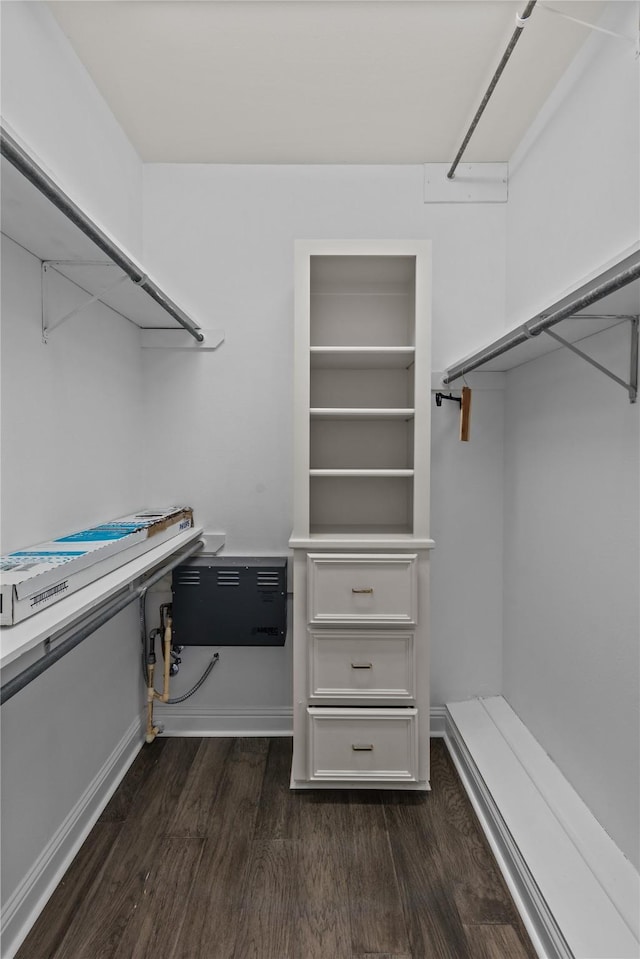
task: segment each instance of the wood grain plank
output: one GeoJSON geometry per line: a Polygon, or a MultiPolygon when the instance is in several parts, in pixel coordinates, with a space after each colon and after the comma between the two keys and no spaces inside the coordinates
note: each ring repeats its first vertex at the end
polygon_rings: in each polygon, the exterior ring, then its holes
{"type": "Polygon", "coordinates": [[[133,913],[142,899],[147,875],[152,868],[162,839],[161,831],[169,810],[173,811],[178,800],[199,745],[198,739],[169,739],[163,749],[159,760],[134,799],[126,822],[122,825],[111,856],[100,877],[100,881],[94,884],[78,908],[63,940],[55,955],[55,959],[112,959],[133,913]]]}
{"type": "Polygon", "coordinates": [[[212,824],[209,836],[206,840],[195,883],[184,905],[190,920],[183,925],[181,934],[173,949],[162,959],[230,959],[234,952],[246,874],[268,752],[269,741],[265,739],[237,739],[225,761],[225,768],[211,813],[212,824]]]}
{"type": "Polygon", "coordinates": [[[459,915],[464,925],[493,923],[512,926],[517,932],[520,942],[530,959],[537,959],[523,922],[517,910],[462,784],[443,740],[432,740],[431,757],[435,783],[433,815],[434,830],[439,847],[446,859],[447,873],[453,883],[453,893],[459,915]]]}
{"type": "Polygon", "coordinates": [[[213,737],[202,740],[191,767],[174,814],[168,823],[166,834],[173,837],[203,838],[208,836],[212,827],[212,811],[225,767],[225,763],[233,745],[233,739],[213,737]]]}
{"type": "Polygon", "coordinates": [[[350,796],[346,829],[351,838],[344,850],[349,876],[349,896],[352,936],[352,951],[357,954],[365,954],[369,952],[410,953],[409,938],[392,855],[384,812],[377,793],[364,794],[353,791],[350,796]]]}
{"type": "Polygon", "coordinates": [[[101,881],[95,884],[75,914],[61,945],[55,954],[55,959],[112,959],[116,952],[127,925],[143,897],[146,878],[153,865],[160,842],[158,838],[148,840],[146,845],[137,842],[134,829],[125,825],[122,829],[113,854],[101,877],[101,881]]]}
{"type": "Polygon", "coordinates": [[[122,824],[113,822],[98,822],[84,843],[32,929],[16,955],[16,959],[46,959],[54,954],[59,947],[73,917],[88,890],[98,878],[112,852],[122,824]]]}
{"type": "Polygon", "coordinates": [[[291,790],[289,785],[292,757],[292,739],[288,737],[279,737],[271,740],[254,836],[255,839],[299,839],[299,811],[301,800],[301,794],[291,790]]]}
{"type": "Polygon", "coordinates": [[[172,950],[180,935],[183,924],[188,919],[184,904],[194,882],[204,845],[204,839],[179,838],[163,841],[157,847],[156,857],[146,877],[141,897],[127,925],[113,959],[150,959],[168,954],[172,950]]]}
{"type": "Polygon", "coordinates": [[[349,797],[339,791],[304,792],[299,798],[298,823],[301,838],[297,848],[296,874],[297,906],[297,920],[294,931],[294,957],[303,956],[307,959],[352,959],[352,941],[349,902],[349,877],[346,851],[350,841],[348,818],[349,797]]]}
{"type": "Polygon", "coordinates": [[[17,956],[21,959],[217,959],[395,959],[536,959],[534,952],[442,741],[432,743],[432,793],[329,790],[289,791],[291,742],[287,739],[188,740],[164,739],[159,749],[134,763],[105,820],[99,822],[17,956]]]}
{"type": "Polygon", "coordinates": [[[452,883],[452,893],[463,924],[484,923],[510,924],[516,921],[517,913],[485,838],[476,819],[473,809],[442,741],[432,745],[432,775],[434,784],[429,815],[435,842],[445,865],[446,872],[452,883]]]}
{"type": "Polygon", "coordinates": [[[161,822],[164,827],[167,820],[173,816],[202,741],[201,737],[171,738],[166,740],[161,756],[135,797],[127,818],[127,822],[136,822],[155,831],[161,822]]]}
{"type": "Polygon", "coordinates": [[[492,924],[494,925],[475,925],[464,927],[468,939],[471,959],[528,959],[529,953],[524,947],[516,930],[510,925],[492,924]]]}
{"type": "Polygon", "coordinates": [[[155,768],[159,760],[167,741],[166,739],[158,738],[149,744],[144,744],[130,768],[102,813],[99,821],[122,822],[126,819],[138,793],[155,768]]]}
{"type": "Polygon", "coordinates": [[[453,896],[452,884],[447,875],[445,864],[440,856],[430,814],[432,795],[421,796],[406,794],[394,794],[394,798],[388,798],[384,806],[391,846],[404,908],[411,952],[415,956],[427,956],[431,959],[469,959],[467,942],[453,896]]]}
{"type": "Polygon", "coordinates": [[[238,925],[234,959],[292,959],[300,953],[294,953],[294,928],[296,921],[296,873],[295,864],[299,842],[295,840],[252,841],[242,905],[237,918],[238,925]]]}

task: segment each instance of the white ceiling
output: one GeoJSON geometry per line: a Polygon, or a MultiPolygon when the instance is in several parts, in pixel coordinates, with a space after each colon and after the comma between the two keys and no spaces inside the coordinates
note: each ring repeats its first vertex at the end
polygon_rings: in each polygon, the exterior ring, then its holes
{"type": "MultiPolygon", "coordinates": [[[[419,163],[452,161],[525,4],[509,0],[177,0],[52,0],[49,6],[142,159],[147,162],[270,163],[419,163]]],[[[465,155],[465,162],[508,160],[522,136],[589,33],[589,29],[543,9],[539,1],[465,155]]],[[[604,4],[601,0],[555,0],[551,5],[580,19],[596,22],[604,4]]]]}

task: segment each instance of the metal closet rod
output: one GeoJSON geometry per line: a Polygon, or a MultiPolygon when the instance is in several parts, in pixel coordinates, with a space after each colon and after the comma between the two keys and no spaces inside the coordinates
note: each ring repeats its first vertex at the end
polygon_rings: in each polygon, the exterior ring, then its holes
{"type": "Polygon", "coordinates": [[[151,280],[138,267],[60,188],[42,169],[4,128],[0,128],[0,153],[85,235],[111,259],[129,278],[155,301],[198,342],[204,342],[204,336],[193,321],[151,280]]]}
{"type": "MultiPolygon", "coordinates": [[[[177,566],[204,546],[204,540],[198,540],[185,549],[135,589],[129,590],[117,601],[101,608],[97,615],[86,621],[56,647],[47,651],[41,658],[27,667],[0,687],[0,705],[2,705],[14,696],[98,629],[126,607],[146,594],[147,590],[177,566]]],[[[48,641],[56,640],[56,633],[48,641]]],[[[66,629],[57,634],[64,635],[66,629]]]]}
{"type": "Polygon", "coordinates": [[[453,179],[456,169],[486,107],[519,39],[535,5],[537,0],[529,0],[522,15],[517,17],[517,26],[495,72],[455,158],[447,174],[447,179],[453,179]]]}
{"type": "Polygon", "coordinates": [[[540,318],[522,325],[505,338],[494,345],[486,348],[467,360],[459,363],[447,370],[441,382],[448,384],[461,376],[474,370],[560,322],[571,317],[580,310],[598,301],[613,292],[640,278],[640,262],[637,262],[596,287],[589,292],[573,300],[565,306],[550,313],[541,315],[540,318]]]}

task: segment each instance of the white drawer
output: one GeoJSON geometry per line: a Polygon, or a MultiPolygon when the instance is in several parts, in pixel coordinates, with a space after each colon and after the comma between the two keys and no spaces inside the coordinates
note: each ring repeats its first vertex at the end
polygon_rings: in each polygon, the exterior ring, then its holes
{"type": "Polygon", "coordinates": [[[414,632],[409,630],[350,630],[310,629],[309,634],[309,700],[329,703],[342,700],[351,702],[390,703],[413,702],[415,694],[414,632]]]}
{"type": "Polygon", "coordinates": [[[414,625],[417,621],[417,554],[307,554],[308,610],[309,624],[381,624],[414,625]]]}
{"type": "Polygon", "coordinates": [[[340,709],[309,707],[309,778],[313,781],[335,780],[339,781],[402,782],[417,780],[417,710],[413,708],[399,709],[340,709]]]}

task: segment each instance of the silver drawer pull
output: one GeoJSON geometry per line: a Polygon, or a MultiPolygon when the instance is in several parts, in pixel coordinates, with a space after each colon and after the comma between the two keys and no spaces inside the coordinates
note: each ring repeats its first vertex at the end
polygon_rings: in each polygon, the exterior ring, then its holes
{"type": "Polygon", "coordinates": [[[356,669],[372,669],[372,663],[355,663],[351,662],[351,668],[356,669]]]}
{"type": "Polygon", "coordinates": [[[365,588],[352,588],[352,593],[357,594],[373,594],[374,591],[373,587],[367,587],[365,588]]]}
{"type": "Polygon", "coordinates": [[[352,744],[352,751],[373,751],[373,744],[352,744]]]}

